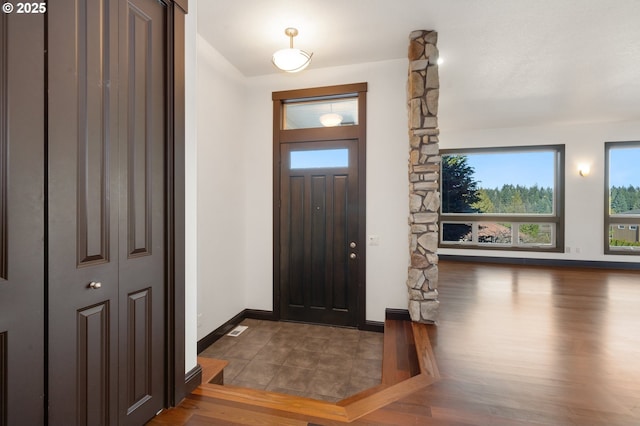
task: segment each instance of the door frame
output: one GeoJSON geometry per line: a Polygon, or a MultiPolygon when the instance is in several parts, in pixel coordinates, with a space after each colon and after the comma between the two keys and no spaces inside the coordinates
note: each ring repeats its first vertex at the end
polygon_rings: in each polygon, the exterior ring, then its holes
{"type": "Polygon", "coordinates": [[[185,270],[185,128],[185,16],[188,12],[188,0],[168,0],[167,29],[169,39],[167,64],[168,124],[168,138],[166,157],[166,171],[167,175],[166,190],[166,215],[165,219],[166,235],[166,261],[165,270],[167,279],[165,298],[165,343],[166,347],[165,358],[165,407],[177,406],[191,389],[187,379],[193,374],[185,373],[185,270]]]}
{"type": "Polygon", "coordinates": [[[273,109],[273,317],[277,320],[281,319],[280,264],[280,227],[281,155],[280,144],[288,143],[356,139],[358,152],[358,231],[358,239],[360,243],[358,269],[356,324],[357,328],[364,328],[366,320],[366,96],[368,87],[367,82],[359,83],[275,92],[272,93],[273,109]],[[282,130],[283,105],[285,101],[324,97],[328,98],[348,95],[353,94],[358,100],[358,124],[354,126],[282,130]]]}

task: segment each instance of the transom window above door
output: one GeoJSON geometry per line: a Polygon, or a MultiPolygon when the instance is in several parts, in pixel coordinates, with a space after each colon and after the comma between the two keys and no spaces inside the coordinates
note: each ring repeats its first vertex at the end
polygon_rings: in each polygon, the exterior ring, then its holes
{"type": "Polygon", "coordinates": [[[357,94],[349,94],[345,96],[301,99],[292,100],[283,102],[282,126],[282,130],[302,129],[343,126],[352,126],[358,124],[358,101],[357,94]]]}

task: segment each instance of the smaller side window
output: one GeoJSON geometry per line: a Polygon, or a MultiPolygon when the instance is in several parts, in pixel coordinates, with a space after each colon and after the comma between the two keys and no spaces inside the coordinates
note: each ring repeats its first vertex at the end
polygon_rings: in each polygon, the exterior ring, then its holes
{"type": "Polygon", "coordinates": [[[640,223],[640,167],[640,141],[631,141],[627,142],[605,142],[605,213],[604,236],[604,254],[623,254],[636,255],[640,254],[640,235],[637,228],[640,223]]]}

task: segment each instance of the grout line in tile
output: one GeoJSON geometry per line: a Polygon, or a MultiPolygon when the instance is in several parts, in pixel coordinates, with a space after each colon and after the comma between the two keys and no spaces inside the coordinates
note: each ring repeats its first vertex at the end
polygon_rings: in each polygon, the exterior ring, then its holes
{"type": "MultiPolygon", "coordinates": [[[[353,388],[354,373],[358,362],[371,363],[373,360],[361,356],[361,343],[365,342],[369,349],[382,352],[382,334],[378,339],[370,332],[327,326],[301,324],[284,322],[280,323],[258,320],[245,320],[240,324],[249,326],[248,331],[237,337],[238,341],[231,346],[241,345],[238,349],[245,347],[254,349],[260,346],[259,350],[252,352],[246,352],[245,356],[252,354],[241,369],[235,374],[233,378],[241,377],[241,373],[257,358],[259,353],[268,345],[292,345],[290,353],[277,363],[270,362],[280,366],[279,370],[269,381],[266,385],[258,384],[251,386],[252,380],[241,381],[243,386],[266,389],[283,381],[280,375],[287,365],[289,372],[299,369],[304,370],[305,363],[292,362],[289,366],[286,361],[294,350],[301,357],[306,351],[310,354],[323,354],[338,357],[344,354],[343,358],[349,358],[351,365],[342,373],[348,378],[346,383],[345,392],[349,392],[349,388],[353,388]],[[325,352],[329,345],[324,341],[334,342],[340,337],[344,338],[345,345],[332,345],[330,350],[337,353],[325,352]],[[353,351],[348,352],[343,349],[348,346],[353,346],[353,351]],[[252,343],[251,336],[258,338],[258,343],[252,343]],[[309,342],[315,342],[317,349],[312,351],[314,345],[309,342]],[[268,333],[269,337],[258,337],[268,333]]],[[[304,392],[290,389],[288,393],[316,398],[320,395],[309,392],[312,374],[308,374],[304,392]]],[[[204,351],[211,353],[216,353],[216,342],[204,351]]],[[[312,365],[312,371],[323,371],[318,369],[318,364],[312,365]]],[[[288,389],[283,387],[277,387],[282,392],[288,389]]],[[[328,374],[337,369],[326,369],[328,374]]],[[[259,358],[262,363],[269,359],[259,358]]],[[[350,395],[340,395],[345,398],[350,395]]],[[[330,396],[324,396],[328,398],[335,398],[330,396]]],[[[366,377],[370,380],[376,379],[366,377]]]]}

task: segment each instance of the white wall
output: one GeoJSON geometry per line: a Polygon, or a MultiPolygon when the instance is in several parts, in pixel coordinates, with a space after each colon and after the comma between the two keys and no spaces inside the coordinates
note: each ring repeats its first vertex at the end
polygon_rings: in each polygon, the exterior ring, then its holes
{"type": "Polygon", "coordinates": [[[245,78],[199,35],[197,41],[197,250],[197,299],[198,325],[197,340],[201,339],[240,312],[245,308],[244,289],[246,282],[246,270],[252,266],[246,262],[246,228],[243,213],[245,209],[246,175],[251,170],[244,154],[244,146],[247,141],[245,130],[251,117],[246,114],[245,78]]]}
{"type": "Polygon", "coordinates": [[[603,229],[604,213],[604,142],[613,141],[638,140],[640,136],[640,122],[619,122],[563,125],[458,131],[441,129],[440,148],[445,149],[476,147],[514,146],[552,144],[564,144],[566,149],[565,170],[565,246],[571,250],[564,253],[549,253],[440,249],[440,254],[455,254],[471,256],[525,257],[530,258],[561,259],[618,262],[637,262],[637,256],[604,255],[603,229]],[[591,164],[591,174],[582,178],[578,173],[578,166],[581,162],[591,164]]]}
{"type": "Polygon", "coordinates": [[[285,90],[364,82],[368,82],[367,105],[367,234],[379,236],[379,246],[367,246],[366,320],[384,321],[385,308],[406,308],[407,300],[405,285],[408,261],[408,212],[407,173],[408,149],[406,94],[407,60],[397,60],[322,69],[309,69],[299,74],[273,74],[248,79],[247,112],[252,122],[245,130],[249,150],[245,151],[246,160],[251,166],[245,193],[246,206],[261,206],[247,209],[245,218],[247,225],[246,244],[251,250],[245,254],[251,262],[251,267],[247,272],[246,302],[248,308],[270,310],[272,306],[272,174],[272,92],[285,90]]]}

